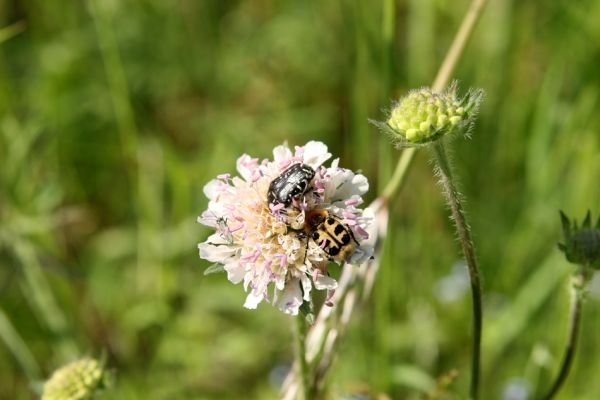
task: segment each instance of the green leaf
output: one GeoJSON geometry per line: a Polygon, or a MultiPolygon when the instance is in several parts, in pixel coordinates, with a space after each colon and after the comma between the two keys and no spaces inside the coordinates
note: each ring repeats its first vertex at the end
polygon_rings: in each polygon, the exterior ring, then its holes
{"type": "Polygon", "coordinates": [[[562,210],[560,210],[560,215],[562,224],[563,234],[564,237],[566,242],[568,242],[570,237],[571,237],[571,233],[570,222],[567,216],[566,216],[562,210]]]}
{"type": "Polygon", "coordinates": [[[299,309],[300,313],[304,316],[306,320],[309,325],[313,325],[315,320],[314,308],[313,307],[312,302],[304,301],[302,305],[301,305],[299,309]]]}
{"type": "Polygon", "coordinates": [[[585,218],[582,224],[582,228],[591,228],[591,214],[590,210],[588,210],[585,218]]]}
{"type": "Polygon", "coordinates": [[[216,263],[207,268],[204,272],[205,277],[207,275],[208,275],[225,271],[224,266],[224,265],[216,263]]]}

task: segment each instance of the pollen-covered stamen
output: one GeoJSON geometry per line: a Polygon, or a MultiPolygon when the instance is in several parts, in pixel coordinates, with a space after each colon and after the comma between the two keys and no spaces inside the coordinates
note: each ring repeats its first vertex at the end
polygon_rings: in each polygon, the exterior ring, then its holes
{"type": "Polygon", "coordinates": [[[361,238],[366,240],[367,239],[369,238],[369,235],[367,231],[363,229],[360,225],[354,225],[352,228],[361,238]]]}
{"type": "Polygon", "coordinates": [[[315,180],[315,192],[320,194],[325,192],[325,187],[322,180],[315,180]]]}
{"type": "Polygon", "coordinates": [[[284,268],[286,266],[287,262],[287,254],[277,253],[273,256],[280,259],[279,266],[280,268],[284,268]]]}
{"type": "Polygon", "coordinates": [[[357,217],[354,213],[346,211],[343,211],[342,214],[345,219],[350,220],[356,220],[357,218],[357,217]]]}
{"type": "Polygon", "coordinates": [[[252,158],[247,155],[243,155],[240,160],[240,164],[247,168],[252,170],[256,168],[258,165],[258,158],[252,158]]]}
{"type": "Polygon", "coordinates": [[[256,263],[256,262],[261,255],[263,253],[259,250],[256,250],[251,260],[252,263],[256,263]]]}
{"type": "Polygon", "coordinates": [[[292,163],[292,160],[290,159],[285,159],[287,160],[283,160],[278,163],[278,166],[280,170],[284,170],[288,168],[292,163]]]}
{"type": "Polygon", "coordinates": [[[267,271],[268,271],[270,278],[272,278],[275,276],[271,268],[272,263],[272,259],[265,259],[263,264],[263,268],[267,271]]]}
{"type": "Polygon", "coordinates": [[[272,213],[276,213],[286,207],[285,206],[285,205],[281,203],[275,204],[270,203],[269,206],[270,209],[272,213]]]}
{"type": "Polygon", "coordinates": [[[313,269],[312,273],[312,277],[313,281],[316,281],[318,277],[320,274],[320,270],[316,268],[314,269],[313,269]]]}
{"type": "Polygon", "coordinates": [[[262,178],[262,174],[260,170],[259,169],[255,169],[253,173],[252,172],[251,183],[255,183],[262,178]]]}
{"type": "Polygon", "coordinates": [[[240,223],[233,226],[228,226],[228,229],[229,233],[234,233],[244,228],[245,224],[246,223],[240,223]]]}
{"type": "Polygon", "coordinates": [[[219,182],[216,189],[219,192],[228,192],[231,187],[231,186],[223,181],[219,181],[219,182]]]}
{"type": "Polygon", "coordinates": [[[327,173],[327,168],[321,165],[318,172],[321,179],[325,178],[325,174],[327,173]]]}
{"type": "Polygon", "coordinates": [[[333,307],[334,305],[334,303],[332,301],[332,299],[335,293],[335,289],[329,289],[327,292],[327,296],[324,303],[326,306],[333,307]]]}

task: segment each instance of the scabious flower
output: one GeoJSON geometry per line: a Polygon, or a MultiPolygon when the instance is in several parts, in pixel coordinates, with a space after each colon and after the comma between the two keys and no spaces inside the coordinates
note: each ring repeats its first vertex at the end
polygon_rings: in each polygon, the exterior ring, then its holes
{"type": "Polygon", "coordinates": [[[400,147],[407,147],[428,144],[442,137],[461,132],[468,135],[483,95],[483,90],[471,90],[462,98],[457,97],[457,86],[454,82],[445,92],[436,92],[429,88],[423,88],[411,91],[404,97],[394,104],[385,122],[371,121],[390,137],[393,143],[400,147]]]}
{"type": "Polygon", "coordinates": [[[107,374],[102,363],[92,358],[83,358],[60,368],[54,372],[48,381],[44,384],[43,393],[41,400],[88,400],[93,399],[96,392],[105,386],[107,378],[107,374]]]}
{"type": "Polygon", "coordinates": [[[335,159],[328,168],[322,164],[332,156],[323,143],[312,141],[292,152],[286,145],[276,147],[273,151],[273,160],[260,160],[244,154],[237,161],[238,176],[223,174],[208,183],[203,190],[209,200],[208,209],[197,219],[200,223],[214,228],[216,232],[198,245],[200,257],[223,266],[230,281],[235,284],[241,283],[248,294],[244,307],[254,310],[261,301],[266,300],[288,314],[297,315],[301,304],[310,301],[312,288],[333,292],[337,286],[337,282],[327,274],[328,257],[323,248],[303,232],[305,216],[313,210],[324,210],[349,228],[359,243],[347,261],[353,264],[361,264],[372,256],[372,247],[359,242],[368,237],[366,230],[371,219],[358,207],[363,201],[361,195],[368,191],[368,182],[365,176],[337,166],[340,159],[335,159]],[[314,169],[315,175],[305,193],[288,207],[281,204],[270,204],[267,200],[270,183],[294,163],[303,163],[314,169]]]}

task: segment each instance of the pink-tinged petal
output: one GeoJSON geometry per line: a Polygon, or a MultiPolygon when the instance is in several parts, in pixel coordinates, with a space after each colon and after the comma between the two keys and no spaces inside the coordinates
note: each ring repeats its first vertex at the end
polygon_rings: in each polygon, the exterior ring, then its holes
{"type": "Polygon", "coordinates": [[[214,179],[210,181],[204,186],[203,191],[206,197],[210,200],[215,200],[221,191],[219,189],[223,183],[223,182],[217,179],[214,179]]]}
{"type": "Polygon", "coordinates": [[[264,298],[263,294],[255,294],[252,290],[248,295],[244,304],[244,307],[248,309],[256,309],[258,305],[264,298]]]}
{"type": "Polygon", "coordinates": [[[303,161],[306,164],[310,165],[314,169],[316,169],[332,156],[327,150],[327,147],[324,143],[316,141],[310,141],[304,146],[303,161]]]}
{"type": "Polygon", "coordinates": [[[303,302],[299,279],[294,278],[286,282],[284,289],[276,294],[274,301],[274,305],[278,307],[283,312],[294,316],[298,314],[299,307],[301,306],[303,302]]]}
{"type": "Polygon", "coordinates": [[[317,279],[313,279],[314,285],[317,290],[333,290],[337,288],[338,284],[336,280],[330,277],[323,274],[319,274],[316,278],[317,279]]]}
{"type": "MultiPolygon", "coordinates": [[[[237,160],[236,165],[238,171],[242,177],[246,182],[251,182],[253,174],[255,170],[258,166],[258,159],[252,158],[248,155],[244,154],[237,160]]],[[[235,177],[234,182],[235,184],[235,177]]]]}

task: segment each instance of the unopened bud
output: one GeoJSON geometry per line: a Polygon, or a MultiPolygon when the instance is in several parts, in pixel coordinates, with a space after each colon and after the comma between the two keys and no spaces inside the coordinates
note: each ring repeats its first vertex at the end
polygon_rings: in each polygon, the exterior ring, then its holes
{"type": "Polygon", "coordinates": [[[56,370],[44,385],[42,400],[89,400],[93,398],[94,394],[105,386],[106,377],[106,372],[101,362],[91,358],[85,358],[68,364],[56,370]]]}

